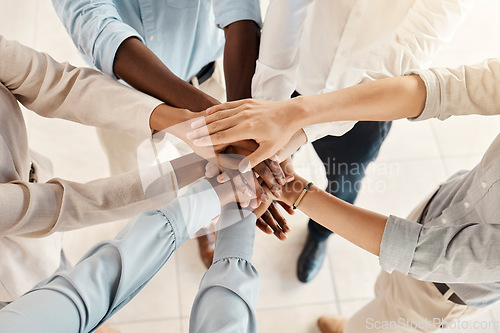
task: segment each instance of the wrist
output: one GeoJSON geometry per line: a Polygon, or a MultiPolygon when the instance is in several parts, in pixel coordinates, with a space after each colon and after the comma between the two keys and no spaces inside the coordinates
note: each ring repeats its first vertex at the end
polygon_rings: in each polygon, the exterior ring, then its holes
{"type": "Polygon", "coordinates": [[[300,130],[304,127],[308,125],[308,119],[312,116],[308,106],[307,99],[303,96],[298,96],[300,97],[292,98],[286,102],[291,104],[291,108],[283,108],[287,113],[285,117],[290,123],[289,123],[292,128],[296,132],[300,130]]]}
{"type": "Polygon", "coordinates": [[[181,123],[188,121],[196,117],[196,113],[190,111],[186,109],[172,107],[165,104],[159,104],[153,111],[150,117],[150,128],[156,131],[160,131],[181,123]]]}
{"type": "Polygon", "coordinates": [[[309,182],[309,181],[297,175],[295,175],[295,179],[287,184],[283,190],[281,199],[280,200],[285,202],[287,205],[292,206],[296,201],[302,192],[309,182]]]}

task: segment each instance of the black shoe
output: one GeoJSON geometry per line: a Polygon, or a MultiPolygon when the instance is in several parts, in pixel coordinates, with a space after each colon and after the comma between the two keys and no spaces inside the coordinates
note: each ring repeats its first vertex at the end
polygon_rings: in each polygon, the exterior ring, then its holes
{"type": "Polygon", "coordinates": [[[326,240],[319,241],[309,233],[304,247],[299,257],[297,267],[297,276],[300,281],[306,283],[312,280],[316,276],[320,269],[323,263],[325,257],[326,249],[326,240]]]}

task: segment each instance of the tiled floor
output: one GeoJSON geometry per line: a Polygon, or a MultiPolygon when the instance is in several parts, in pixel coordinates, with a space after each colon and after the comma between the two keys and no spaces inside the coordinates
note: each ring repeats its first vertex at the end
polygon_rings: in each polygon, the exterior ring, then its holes
{"type": "MultiPolygon", "coordinates": [[[[326,262],[316,279],[308,284],[300,284],[295,277],[296,260],[304,241],[306,230],[306,219],[301,213],[289,218],[293,230],[285,244],[262,234],[257,235],[254,260],[262,280],[261,291],[258,303],[259,328],[261,332],[317,332],[315,321],[320,314],[331,313],[352,314],[373,296],[373,285],[379,269],[377,258],[337,237],[330,239],[326,262]]],[[[473,167],[480,159],[488,145],[499,132],[500,117],[463,117],[442,122],[430,121],[423,123],[395,122],[376,162],[370,167],[357,203],[361,206],[383,213],[403,216],[441,181],[458,170],[473,167]]],[[[122,332],[187,332],[190,307],[204,269],[198,257],[196,243],[192,241],[186,243],[136,299],[111,320],[112,325],[122,332]]],[[[64,121],[43,119],[27,111],[26,115],[32,148],[53,159],[56,176],[79,181],[86,181],[107,175],[105,156],[100,149],[93,129],[64,121]]],[[[0,32],[10,39],[16,39],[38,50],[49,52],[55,59],[78,65],[84,64],[54,13],[49,0],[0,0],[0,32]]],[[[454,39],[439,55],[435,63],[439,65],[458,65],[462,63],[474,63],[488,57],[500,56],[500,47],[497,36],[500,26],[498,15],[500,4],[497,0],[478,0],[477,5],[454,39]]],[[[99,239],[111,237],[123,223],[70,233],[65,236],[66,249],[74,260],[99,239]]],[[[319,160],[309,146],[298,153],[296,160],[300,172],[311,177],[318,185],[325,182],[319,160]]],[[[500,320],[500,306],[481,314],[479,319],[485,321],[500,320]]],[[[449,332],[500,332],[499,328],[479,330],[456,329],[449,332]]]]}

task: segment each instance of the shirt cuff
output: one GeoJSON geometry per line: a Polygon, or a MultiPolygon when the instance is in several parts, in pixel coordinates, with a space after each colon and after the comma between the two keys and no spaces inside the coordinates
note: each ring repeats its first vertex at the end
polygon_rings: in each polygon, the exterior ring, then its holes
{"type": "Polygon", "coordinates": [[[243,20],[250,20],[255,22],[262,29],[262,21],[260,4],[260,0],[214,0],[213,8],[214,8],[215,21],[218,27],[223,29],[232,23],[243,20]]]}
{"type": "Polygon", "coordinates": [[[411,221],[393,216],[390,216],[387,221],[380,247],[380,252],[379,261],[381,266],[384,271],[391,273],[395,270],[407,275],[408,275],[421,231],[423,225],[411,221]]]}
{"type": "Polygon", "coordinates": [[[273,101],[289,100],[296,88],[296,70],[286,69],[281,70],[272,68],[258,60],[257,59],[255,74],[252,80],[252,98],[260,100],[275,100],[273,101]]]}
{"type": "Polygon", "coordinates": [[[100,33],[96,40],[92,57],[93,62],[96,68],[115,79],[119,79],[114,73],[113,66],[116,53],[120,45],[127,39],[131,37],[137,37],[143,44],[144,41],[137,31],[128,25],[117,20],[113,20],[107,24],[100,33]]]}
{"type": "Polygon", "coordinates": [[[239,209],[235,207],[234,209],[226,210],[222,213],[217,224],[216,241],[216,245],[214,255],[214,263],[225,258],[238,258],[243,259],[250,263],[252,259],[254,241],[256,225],[256,216],[252,213],[244,209],[239,209]]]}
{"type": "Polygon", "coordinates": [[[437,76],[430,70],[419,70],[404,74],[406,75],[417,74],[423,81],[426,87],[426,100],[424,109],[421,114],[417,117],[409,118],[410,121],[420,121],[438,117],[438,115],[441,103],[441,93],[439,87],[439,82],[437,76]]]}
{"type": "Polygon", "coordinates": [[[350,131],[354,126],[358,122],[354,121],[339,121],[337,122],[323,123],[311,125],[303,128],[305,134],[307,138],[307,142],[313,142],[322,138],[329,135],[334,136],[341,136],[350,131]]]}
{"type": "Polygon", "coordinates": [[[175,226],[179,231],[183,230],[191,237],[209,222],[220,214],[221,210],[220,202],[217,194],[212,186],[207,180],[203,179],[190,186],[185,194],[180,197],[170,204],[160,210],[175,226]]]}

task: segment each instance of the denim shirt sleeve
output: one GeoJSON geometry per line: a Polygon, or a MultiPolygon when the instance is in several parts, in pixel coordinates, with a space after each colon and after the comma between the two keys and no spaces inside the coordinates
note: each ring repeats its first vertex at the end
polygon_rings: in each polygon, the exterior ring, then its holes
{"type": "Polygon", "coordinates": [[[262,28],[262,23],[260,1],[258,0],[214,0],[213,3],[215,21],[218,27],[224,28],[233,23],[242,20],[251,20],[257,23],[258,27],[262,28]]]}
{"type": "Polygon", "coordinates": [[[111,0],[94,1],[88,0],[52,0],[56,12],[79,51],[88,57],[97,68],[106,74],[116,79],[113,69],[114,58],[118,48],[124,40],[131,37],[135,37],[144,42],[142,38],[136,30],[123,22],[115,6],[111,0]]]}
{"type": "Polygon", "coordinates": [[[219,220],[214,257],[214,262],[201,281],[199,290],[194,302],[191,314],[189,332],[257,332],[256,315],[256,305],[260,282],[258,274],[251,262],[254,242],[256,215],[249,214],[237,223],[233,223],[238,215],[237,210],[223,212],[219,220]]]}

